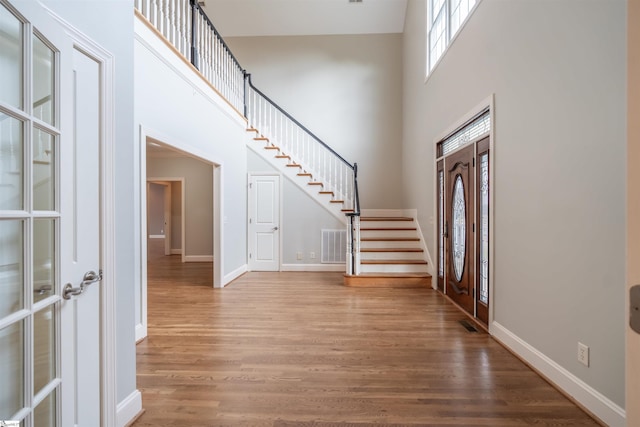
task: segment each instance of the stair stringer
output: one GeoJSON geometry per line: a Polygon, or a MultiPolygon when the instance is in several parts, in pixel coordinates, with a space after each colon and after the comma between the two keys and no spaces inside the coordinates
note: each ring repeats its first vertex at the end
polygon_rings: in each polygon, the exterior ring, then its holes
{"type": "MultiPolygon", "coordinates": [[[[419,246],[423,251],[424,259],[427,263],[426,267],[427,273],[434,277],[436,276],[436,273],[432,259],[417,218],[417,209],[361,209],[361,217],[395,217],[402,216],[414,218],[414,224],[417,228],[416,233],[419,239],[419,246]]],[[[432,282],[432,287],[437,284],[437,281],[432,282]]]]}
{"type": "MultiPolygon", "coordinates": [[[[331,214],[343,224],[347,225],[345,213],[342,211],[343,203],[331,203],[331,196],[320,194],[318,188],[307,184],[311,181],[308,177],[301,177],[297,175],[300,169],[295,167],[288,167],[285,159],[276,158],[273,154],[272,150],[266,150],[261,143],[250,138],[247,143],[247,147],[266,161],[299,188],[307,194],[323,208],[331,214]]],[[[301,164],[303,170],[305,165],[301,164]]]]}

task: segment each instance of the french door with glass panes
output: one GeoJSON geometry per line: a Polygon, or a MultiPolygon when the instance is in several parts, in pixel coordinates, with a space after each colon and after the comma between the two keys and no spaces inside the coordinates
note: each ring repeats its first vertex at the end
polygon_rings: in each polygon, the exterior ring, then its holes
{"type": "Polygon", "coordinates": [[[100,249],[100,178],[99,173],[100,115],[99,64],[77,50],[62,28],[35,2],[20,2],[17,9],[6,0],[0,1],[0,169],[0,420],[18,420],[23,427],[71,426],[75,425],[96,426],[100,425],[100,249]]]}
{"type": "Polygon", "coordinates": [[[437,288],[463,309],[486,325],[489,320],[489,197],[490,193],[489,182],[490,167],[489,160],[490,140],[488,134],[490,126],[490,116],[488,110],[438,144],[438,159],[436,164],[437,206],[437,243],[438,255],[437,288]]]}

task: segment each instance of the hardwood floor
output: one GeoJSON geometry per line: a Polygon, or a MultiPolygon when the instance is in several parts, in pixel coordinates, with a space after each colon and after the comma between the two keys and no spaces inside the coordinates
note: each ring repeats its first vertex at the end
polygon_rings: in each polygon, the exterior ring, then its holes
{"type": "Polygon", "coordinates": [[[484,333],[470,333],[458,322],[466,317],[435,291],[428,289],[351,288],[343,286],[341,273],[247,273],[223,290],[211,288],[212,264],[181,264],[178,256],[150,258],[148,290],[149,337],[137,345],[137,379],[146,411],[133,426],[306,426],[321,427],[416,426],[597,425],[591,418],[484,333]]]}

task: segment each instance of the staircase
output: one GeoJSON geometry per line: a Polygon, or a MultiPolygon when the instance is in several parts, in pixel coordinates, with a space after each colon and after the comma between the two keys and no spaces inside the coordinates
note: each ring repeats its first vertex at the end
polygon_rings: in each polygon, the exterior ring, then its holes
{"type": "Polygon", "coordinates": [[[368,287],[431,287],[431,276],[428,272],[428,259],[417,223],[413,216],[407,216],[404,212],[396,210],[369,210],[363,209],[360,219],[360,275],[345,275],[344,282],[345,286],[368,287]]]}
{"type": "Polygon", "coordinates": [[[250,126],[247,130],[253,139],[248,146],[253,151],[273,166],[280,170],[282,174],[289,177],[291,181],[311,197],[315,199],[336,218],[343,223],[346,223],[345,213],[354,211],[348,205],[343,198],[338,196],[329,183],[314,175],[314,173],[291,155],[286,152],[284,148],[274,143],[257,129],[250,126]]]}
{"type": "Polygon", "coordinates": [[[404,287],[429,286],[432,278],[428,273],[428,255],[415,216],[399,211],[360,211],[357,177],[357,164],[351,164],[253,85],[250,74],[243,69],[198,2],[194,0],[176,3],[172,0],[134,0],[137,15],[155,29],[165,41],[174,47],[176,52],[193,65],[204,79],[240,114],[246,119],[250,136],[249,147],[275,167],[346,225],[347,231],[347,272],[345,286],[383,286],[404,287]]]}

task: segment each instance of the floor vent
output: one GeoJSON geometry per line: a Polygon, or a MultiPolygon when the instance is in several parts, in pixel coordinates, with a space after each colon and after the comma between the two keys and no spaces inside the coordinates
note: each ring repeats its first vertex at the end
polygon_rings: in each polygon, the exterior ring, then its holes
{"type": "Polygon", "coordinates": [[[347,249],[346,244],[346,230],[336,230],[322,229],[321,263],[345,263],[346,259],[346,253],[347,249]]]}
{"type": "Polygon", "coordinates": [[[468,332],[472,332],[473,333],[478,332],[474,325],[473,325],[466,320],[460,320],[459,322],[468,332]]]}

